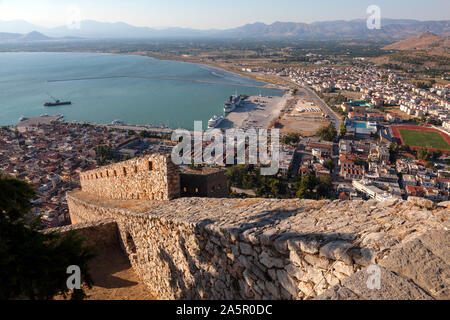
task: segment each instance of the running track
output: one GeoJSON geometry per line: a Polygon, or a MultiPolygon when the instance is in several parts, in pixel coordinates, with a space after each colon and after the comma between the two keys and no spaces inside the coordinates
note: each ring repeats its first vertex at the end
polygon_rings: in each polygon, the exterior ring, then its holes
{"type": "MultiPolygon", "coordinates": [[[[446,141],[450,146],[450,136],[436,129],[432,128],[419,126],[410,125],[407,125],[403,126],[393,126],[391,127],[394,137],[400,140],[403,146],[405,144],[400,132],[401,129],[418,131],[422,131],[439,133],[446,141]]],[[[441,150],[447,154],[450,154],[450,150],[441,150]]],[[[426,148],[429,150],[436,151],[436,149],[432,148],[426,148]]],[[[411,146],[411,148],[418,149],[421,147],[417,147],[411,146]]]]}

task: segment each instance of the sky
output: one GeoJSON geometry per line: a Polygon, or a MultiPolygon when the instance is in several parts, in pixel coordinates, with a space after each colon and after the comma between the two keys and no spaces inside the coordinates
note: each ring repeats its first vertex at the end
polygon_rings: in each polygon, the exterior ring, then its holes
{"type": "Polygon", "coordinates": [[[95,20],[105,22],[116,22],[121,21],[137,26],[162,27],[182,27],[200,29],[223,29],[241,26],[248,23],[261,22],[270,24],[277,21],[290,22],[303,22],[308,23],[319,21],[362,19],[367,19],[366,9],[371,5],[378,5],[381,9],[382,18],[414,19],[421,20],[450,20],[450,0],[317,0],[313,1],[309,0],[0,0],[0,21],[23,20],[42,26],[49,27],[64,25],[76,15],[82,20],[95,20]]]}

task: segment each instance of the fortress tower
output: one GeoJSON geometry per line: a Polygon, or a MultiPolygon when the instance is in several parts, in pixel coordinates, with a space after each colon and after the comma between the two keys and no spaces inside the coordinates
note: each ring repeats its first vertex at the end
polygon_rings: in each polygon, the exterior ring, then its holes
{"type": "Polygon", "coordinates": [[[102,199],[121,200],[154,200],[165,201],[180,197],[180,179],[178,167],[172,163],[169,155],[152,154],[152,155],[102,167],[98,169],[85,172],[80,174],[80,178],[82,191],[97,196],[102,199]]]}

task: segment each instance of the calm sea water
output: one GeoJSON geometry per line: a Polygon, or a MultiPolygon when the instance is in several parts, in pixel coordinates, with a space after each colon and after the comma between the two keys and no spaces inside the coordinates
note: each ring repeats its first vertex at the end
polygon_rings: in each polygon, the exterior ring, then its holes
{"type": "Polygon", "coordinates": [[[205,123],[215,114],[223,114],[223,104],[226,98],[234,93],[247,94],[282,95],[282,91],[271,89],[263,89],[233,86],[228,84],[241,84],[245,86],[260,86],[264,83],[223,71],[200,65],[178,62],[158,60],[140,56],[85,53],[0,53],[0,125],[16,125],[21,115],[28,117],[37,116],[45,113],[50,115],[63,114],[66,120],[87,121],[101,123],[109,123],[114,120],[119,119],[130,124],[139,124],[166,125],[173,128],[182,127],[192,129],[194,120],[201,120],[205,123]],[[69,106],[44,107],[43,102],[52,100],[50,96],[63,100],[70,100],[73,104],[69,106]],[[210,84],[171,80],[158,80],[164,78],[190,79],[224,83],[226,84],[210,84]],[[121,78],[92,79],[73,81],[50,82],[47,80],[59,80],[117,76],[121,78]],[[158,79],[136,78],[132,77],[149,77],[158,79]]]}

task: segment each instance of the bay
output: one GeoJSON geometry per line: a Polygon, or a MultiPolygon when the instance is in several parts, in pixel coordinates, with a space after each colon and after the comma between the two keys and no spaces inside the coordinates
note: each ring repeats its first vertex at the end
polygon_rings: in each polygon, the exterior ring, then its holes
{"type": "Polygon", "coordinates": [[[193,129],[194,121],[203,121],[204,125],[214,114],[222,115],[224,100],[232,94],[265,95],[281,96],[283,92],[279,90],[253,87],[264,86],[264,83],[221,70],[197,64],[159,60],[143,56],[93,53],[0,53],[0,125],[16,125],[20,116],[32,117],[47,114],[52,115],[63,114],[66,121],[83,121],[99,123],[109,123],[114,120],[121,120],[129,124],[159,126],[163,125],[175,128],[193,129]],[[43,102],[52,101],[52,97],[65,101],[72,101],[72,106],[44,107],[43,102]]]}

